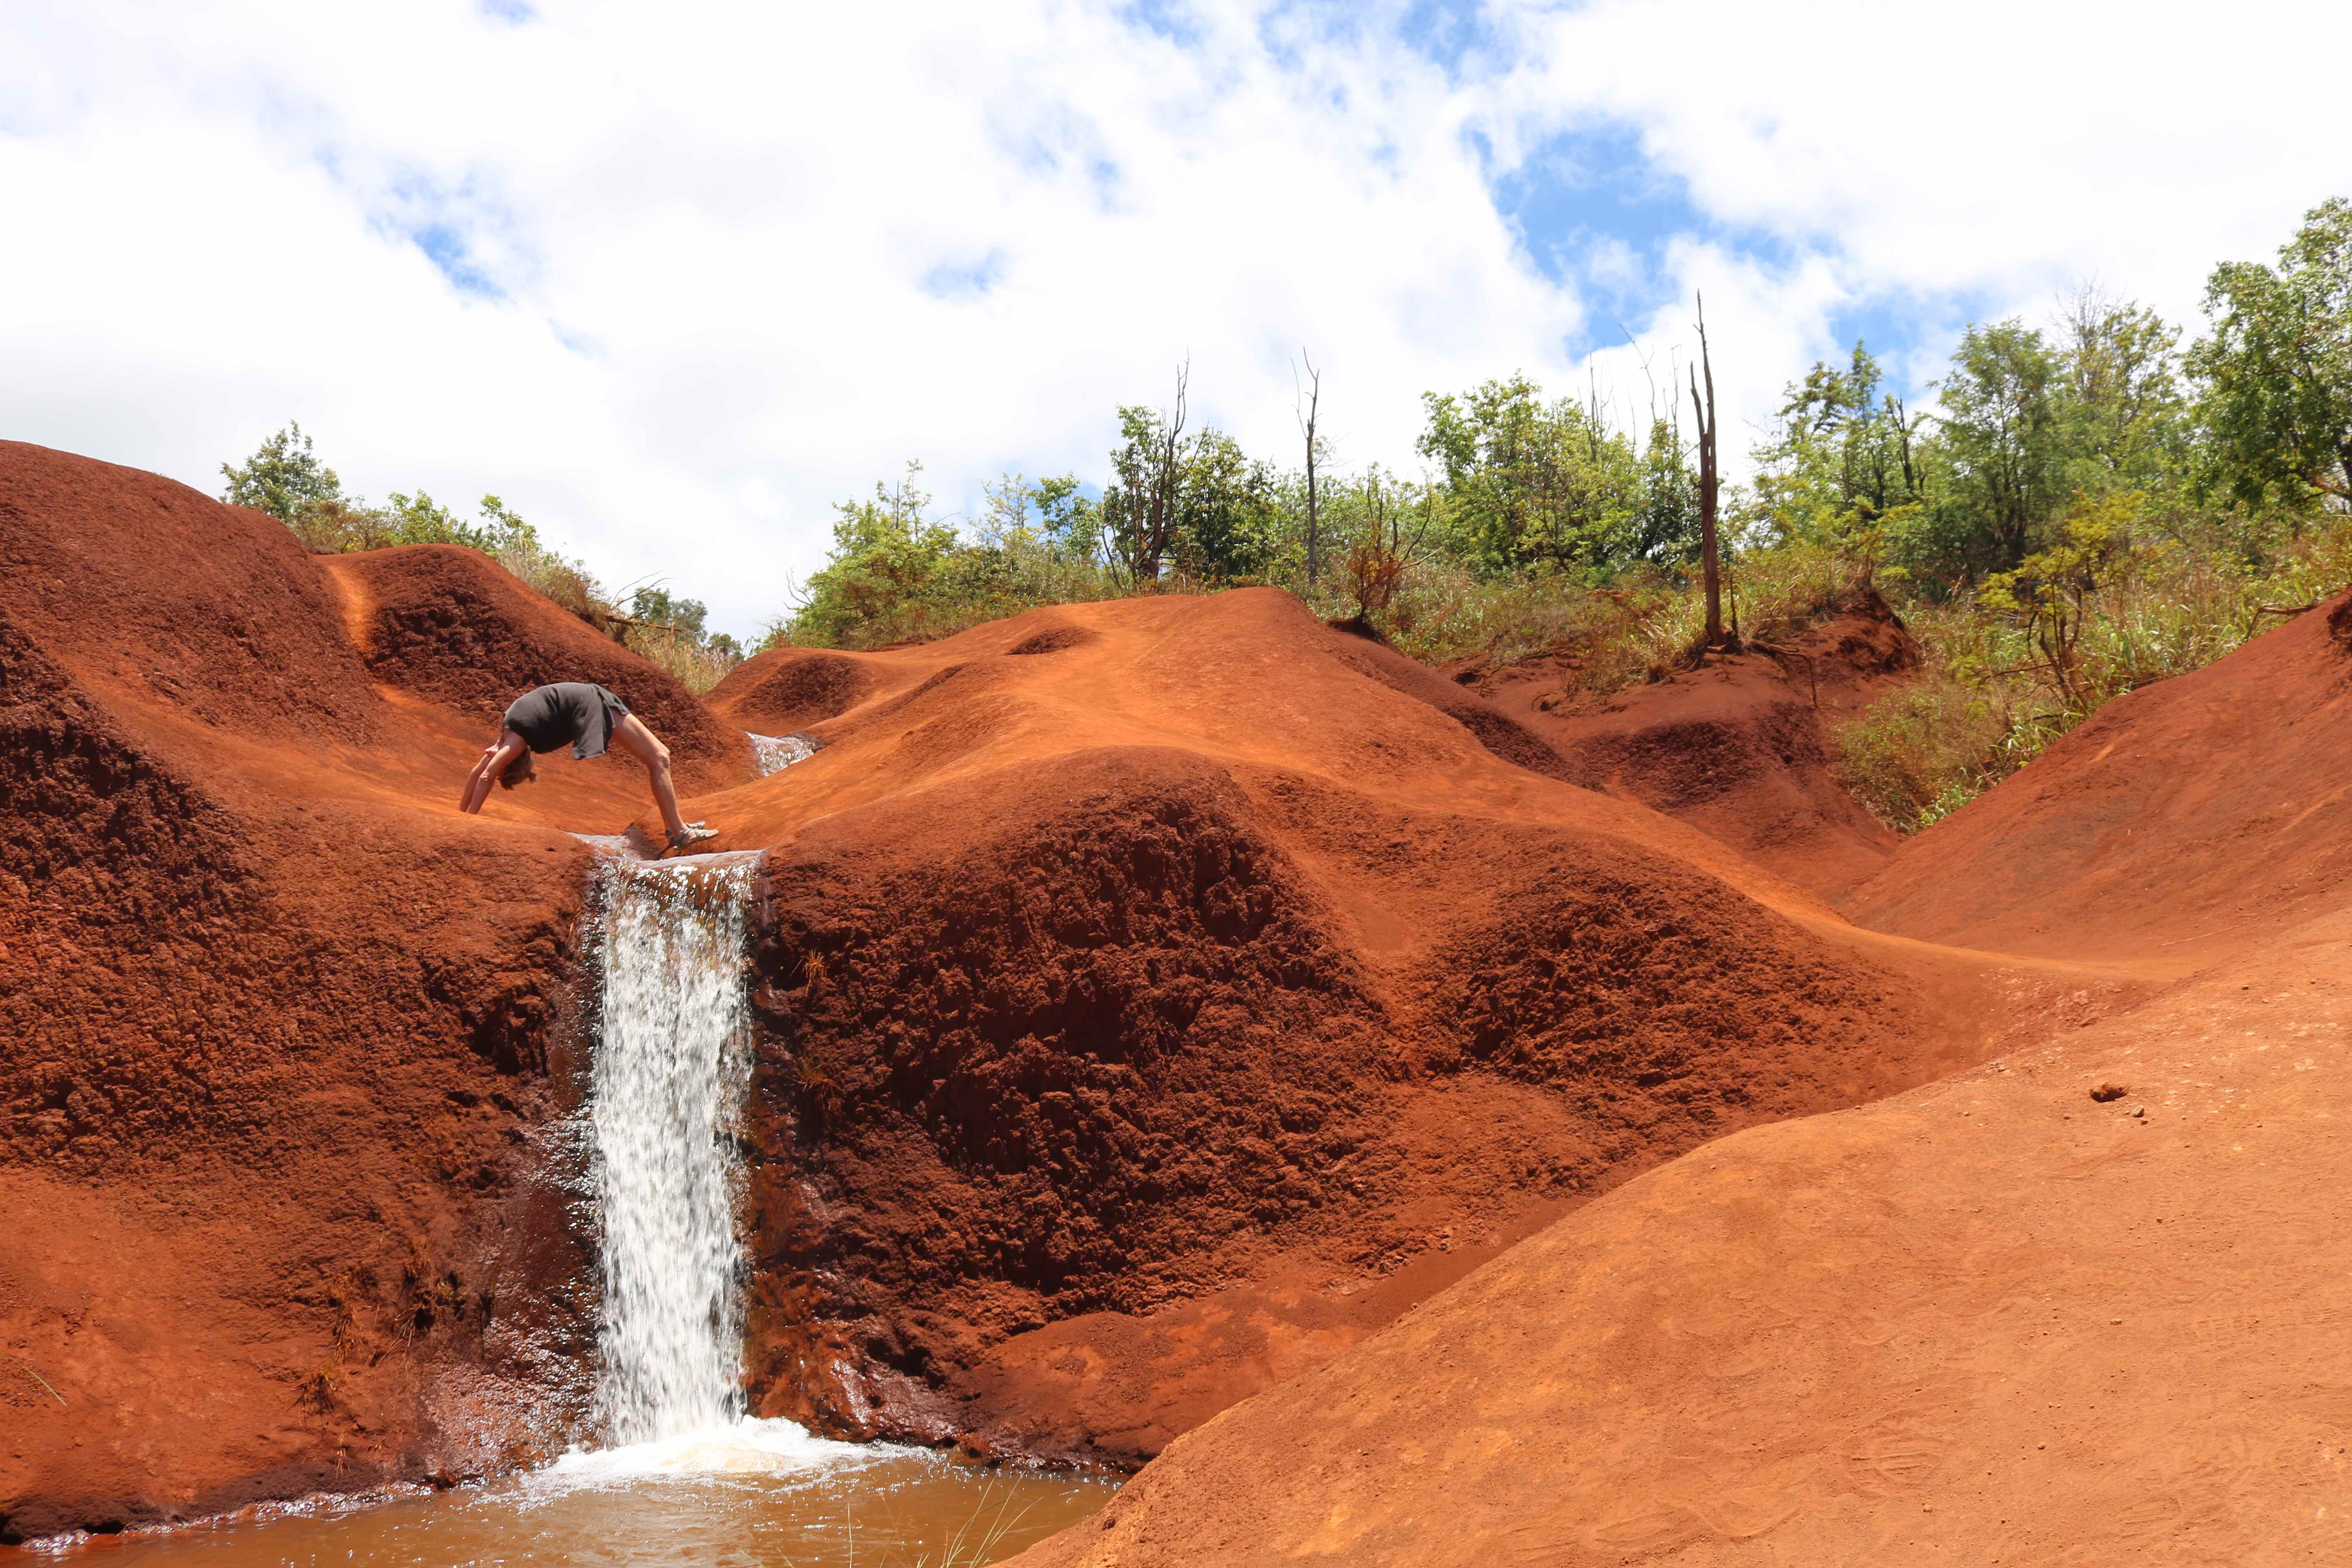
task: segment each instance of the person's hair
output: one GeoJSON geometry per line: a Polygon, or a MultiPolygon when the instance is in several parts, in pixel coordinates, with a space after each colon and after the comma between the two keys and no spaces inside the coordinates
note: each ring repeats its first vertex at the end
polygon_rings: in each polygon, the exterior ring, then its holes
{"type": "Polygon", "coordinates": [[[512,790],[526,783],[531,782],[536,776],[535,758],[530,751],[525,750],[504,768],[499,775],[499,782],[503,788],[512,790]]]}

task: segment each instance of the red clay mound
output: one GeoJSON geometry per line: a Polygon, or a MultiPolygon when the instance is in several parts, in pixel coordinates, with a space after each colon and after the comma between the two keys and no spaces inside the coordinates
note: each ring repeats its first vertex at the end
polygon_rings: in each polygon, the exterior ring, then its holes
{"type": "Polygon", "coordinates": [[[2352,1561],[2352,1384],[2339,1352],[2352,1297],[2336,1241],[2352,1156],[2338,1121],[2352,1083],[2352,998],[2342,963],[2352,918],[2337,912],[2298,929],[2224,973],[2115,1021],[1878,1106],[1741,1132],[1642,1177],[1526,1242],[1370,1341],[1180,1438],[1097,1517],[1014,1560],[1023,1568],[1150,1568],[1213,1564],[1672,1564],[2288,1563],[2352,1561]]]}
{"type": "Polygon", "coordinates": [[[345,637],[335,602],[289,530],[263,514],[227,508],[173,481],[22,443],[0,442],[0,601],[23,632],[89,681],[209,726],[279,740],[310,735],[359,745],[375,740],[380,713],[362,664],[345,637]]]}
{"type": "Polygon", "coordinates": [[[1465,673],[1479,692],[1545,741],[1583,778],[1680,819],[1724,841],[1758,864],[1818,894],[1842,893],[1878,870],[1900,841],[1842,789],[1832,777],[1830,729],[1866,707],[1918,662],[1917,647],[1891,609],[1874,595],[1802,633],[1739,655],[1709,655],[1701,668],[1599,700],[1579,690],[1575,659],[1557,657],[1465,673]]]}
{"type": "Polygon", "coordinates": [[[876,678],[870,668],[847,656],[825,650],[782,648],[761,653],[734,669],[709,695],[709,707],[754,732],[775,735],[793,734],[843,712],[874,695],[876,678]]]}
{"type": "Polygon", "coordinates": [[[1991,997],[2030,1017],[2071,974],[2004,973],[1861,934],[1696,833],[1503,760],[1490,739],[1400,681],[1284,595],[1253,592],[1061,608],[917,649],[851,657],[886,694],[816,726],[830,746],[805,763],[707,803],[736,843],[770,844],[761,952],[752,1388],[764,1408],[842,1432],[964,1438],[996,1451],[1131,1463],[1224,1404],[1354,1341],[1520,1230],[1663,1158],[1740,1125],[1875,1098],[1980,1057],[1991,997]],[[1203,1309],[1220,1288],[1246,1311],[1203,1309]]]}
{"type": "Polygon", "coordinates": [[[2345,596],[2255,640],[2214,665],[2114,700],[2021,773],[1909,843],[1844,904],[1860,922],[1927,940],[2027,952],[2135,958],[2179,969],[2242,945],[2340,898],[2352,861],[2352,596],[2345,596]]]}
{"type": "MultiPolygon", "coordinates": [[[[563,1442],[589,1331],[577,1286],[584,1260],[540,1130],[565,1108],[583,849],[500,802],[492,819],[459,819],[451,805],[472,747],[440,738],[436,711],[380,699],[317,568],[278,525],[149,475],[11,443],[0,454],[0,1337],[9,1351],[0,1461],[0,1540],[195,1515],[263,1498],[497,1467],[563,1442]]],[[[593,807],[595,792],[559,777],[536,801],[593,807]]]]}
{"type": "Polygon", "coordinates": [[[1402,694],[1432,706],[1464,726],[1490,751],[1506,762],[1570,783],[1598,788],[1599,779],[1591,770],[1574,767],[1538,734],[1493,704],[1466,693],[1456,684],[1370,637],[1356,637],[1355,645],[1344,647],[1337,656],[1340,661],[1402,694]]]}
{"type": "MultiPolygon", "coordinates": [[[[719,721],[680,682],[533,593],[478,551],[436,544],[320,558],[320,564],[341,592],[352,631],[374,679],[446,710],[478,716],[492,735],[499,717],[516,696],[539,685],[565,680],[595,681],[622,697],[672,750],[683,781],[691,788],[719,787],[748,776],[752,765],[749,742],[739,730],[719,721]]],[[[617,758],[614,767],[637,765],[617,758]]]]}

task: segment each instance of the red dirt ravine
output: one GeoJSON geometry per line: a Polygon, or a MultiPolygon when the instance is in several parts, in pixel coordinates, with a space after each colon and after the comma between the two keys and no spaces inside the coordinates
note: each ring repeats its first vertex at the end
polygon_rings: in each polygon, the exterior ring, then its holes
{"type": "MultiPolygon", "coordinates": [[[[1977,1440],[1913,1406],[1940,1387],[1916,1356],[2036,1283],[2059,1305],[2100,1290],[2063,1220],[2017,1207],[2042,1177],[2031,1085],[2070,1138],[2128,1114],[2084,1099],[2067,1074],[2217,1093],[2252,1046],[2146,1072],[2112,1056],[2275,1000],[2183,989],[2126,1013],[2211,954],[2096,934],[2158,924],[2166,855],[2192,879],[2198,920],[2250,906],[2260,884],[2200,847],[2252,784],[2128,792],[2130,699],[2110,752],[2053,752],[2078,785],[2001,828],[2036,770],[1896,853],[1822,783],[1818,721],[1789,720],[1805,654],[1803,712],[1862,700],[1894,642],[1871,616],[1778,659],[1719,664],[1580,717],[1498,677],[1493,702],[1262,589],[1046,609],[919,648],[762,654],[702,702],[466,551],[423,549],[314,560],[275,523],[151,476],[21,445],[0,445],[1,1028],[0,1251],[0,1536],[150,1522],[308,1490],[472,1473],[527,1461],[577,1432],[595,1302],[558,1131],[579,1098],[577,931],[588,858],[565,830],[614,832],[649,811],[632,763],[544,759],[541,782],[460,817],[456,788],[506,695],[566,675],[612,685],[669,739],[719,848],[765,848],[751,973],[761,1039],[750,1110],[751,1393],[762,1413],[1020,1458],[1151,1465],[1102,1527],[1047,1552],[1343,1557],[1705,1550],[1722,1529],[1865,1515],[1922,1471],[1901,1421],[1831,1463],[1884,1376],[1918,1374],[1904,1417],[1952,1454],[1977,1440]],[[2170,841],[2083,905],[2067,882],[2109,875],[2064,806],[2078,797],[2170,841]],[[1735,1443],[1747,1419],[1793,1510],[1696,1483],[1676,1456],[1735,1443]],[[2064,871],[1973,885],[1936,847],[1971,833],[1996,867],[2012,831],[2039,834],[2064,871]],[[1551,1535],[1463,1506],[1418,1457],[1445,1457],[1501,1508],[1583,1487],[1551,1535]],[[742,731],[814,733],[824,750],[756,780],[742,731]],[[1687,1339],[1722,1397],[1640,1436],[1693,1378],[1687,1339]],[[1889,1329],[1807,1352],[1825,1312],[1889,1329]],[[1349,1436],[1376,1384],[1398,1430],[1349,1436]],[[1947,1188],[2008,1217],[2005,1251],[1947,1188]]],[[[2200,680],[2255,666],[2304,749],[2288,759],[2246,725],[2230,766],[2317,780],[2343,755],[2325,616],[2267,637],[2200,680]]],[[[2248,845],[2325,873],[2343,838],[2282,807],[2248,845]]],[[[2133,1118],[2081,1173],[2112,1184],[2158,1133],[2133,1118]]],[[[2334,885],[2305,879],[2254,935],[2327,915],[2334,885]]],[[[2314,1031],[2279,1103],[2333,1080],[2314,1031]]],[[[2228,1488],[2284,1486],[2258,1444],[2228,1488]]],[[[2179,708],[2162,743],[2195,758],[2194,709],[2179,708]]],[[[2211,1506],[2194,1475],[2175,1487],[2192,1521],[2211,1506]]]]}
{"type": "Polygon", "coordinates": [[[1736,654],[1709,653],[1696,668],[1601,698],[1580,688],[1575,658],[1553,656],[1502,667],[1472,666],[1457,678],[1542,737],[1597,787],[1639,801],[1725,841],[1754,862],[1822,897],[1843,894],[1883,867],[1900,841],[1833,781],[1831,731],[1895,685],[1920,662],[1917,647],[1894,612],[1874,593],[1801,633],[1736,654]]]}
{"type": "MultiPolygon", "coordinates": [[[[1922,948],[1863,933],[1705,836],[1556,776],[1574,768],[1531,731],[1387,649],[1323,628],[1286,595],[1247,592],[1044,610],[927,647],[823,660],[860,670],[865,700],[808,726],[827,748],[785,774],[706,801],[729,846],[770,845],[760,971],[766,1044],[753,1101],[757,1246],[751,1376],[761,1409],[837,1431],[945,1440],[985,1451],[1130,1465],[1213,1411],[1361,1336],[1540,1217],[1738,1126],[1864,1101],[1965,1066],[2052,1008],[2109,1005],[2114,976],[1922,948]]],[[[722,709],[783,684],[814,658],[774,658],[716,695],[722,709]]]]}
{"type": "Polygon", "coordinates": [[[1024,1568],[1290,1562],[1365,1563],[2278,1563],[2352,1560],[2352,1391],[2336,1350],[2352,1302],[2335,1242],[2352,1161],[2336,1123],[2352,1085],[2352,903],[2340,872],[2352,836],[2333,806],[2352,761],[2352,601],[2338,599],[2204,671],[2116,703],[2048,757],[1906,847],[1853,901],[1916,930],[2119,958],[2148,973],[2205,968],[2137,1008],[1868,1108],[1756,1129],[1707,1145],[1571,1214],[1364,1342],[1181,1437],[1100,1516],[1017,1559],[1024,1568]]]}

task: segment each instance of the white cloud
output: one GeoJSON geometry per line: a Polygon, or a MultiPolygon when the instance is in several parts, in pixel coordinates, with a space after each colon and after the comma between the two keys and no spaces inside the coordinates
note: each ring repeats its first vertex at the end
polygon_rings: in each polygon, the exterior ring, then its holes
{"type": "Polygon", "coordinates": [[[1603,0],[1570,10],[1514,5],[1507,15],[1521,66],[1501,88],[1514,122],[1540,129],[1559,123],[1565,109],[1636,125],[1654,166],[1687,183],[1691,201],[1734,237],[1763,237],[1827,261],[1849,300],[1893,300],[1951,315],[2049,314],[2053,296],[2092,278],[2193,323],[2206,273],[2224,258],[2268,258],[2305,210],[2330,195],[2352,194],[2352,149],[2336,100],[2290,62],[2339,58],[2352,43],[2352,11],[2339,4],[2261,0],[2231,7],[2103,5],[2078,0],[1990,0],[1960,9],[1844,0],[1782,7],[1705,0],[1665,5],[1603,0]]]}
{"type": "MultiPolygon", "coordinates": [[[[495,489],[618,583],[657,573],[748,631],[823,554],[830,503],[921,457],[945,506],[967,505],[1000,467],[1100,476],[1115,403],[1158,399],[1188,353],[1198,407],[1263,452],[1294,446],[1290,357],[1304,342],[1326,370],[1326,414],[1352,459],[1409,460],[1420,392],[1522,369],[1564,388],[1585,380],[1564,345],[1616,332],[1579,294],[1655,267],[1649,301],[1706,287],[1730,426],[1757,417],[1852,310],[1906,300],[1949,325],[1972,308],[2040,307],[2068,279],[2091,273],[2181,313],[2219,256],[2267,254],[2304,206],[2352,184],[2323,102],[2271,89],[2263,51],[2135,14],[2130,33],[2089,10],[1772,9],[1710,4],[1497,11],[1490,46],[1448,72],[1400,40],[1402,12],[1200,5],[1171,38],[1110,7],[1064,4],[861,7],[549,4],[521,26],[454,0],[373,8],[277,3],[74,5],[34,0],[0,17],[0,192],[17,230],[0,253],[0,430],[215,486],[215,468],[293,416],[359,489],[427,488],[448,501],[495,489]],[[1636,127],[1670,232],[1613,236],[1605,211],[1578,220],[1586,263],[1551,278],[1522,251],[1487,178],[1569,131],[1636,127]]],[[[1626,323],[1657,359],[1689,342],[1684,302],[1626,323]]],[[[2342,22],[2305,16],[2310,58],[2341,56],[2342,22]]],[[[1629,350],[1603,356],[1621,399],[1649,395],[1629,350]]]]}

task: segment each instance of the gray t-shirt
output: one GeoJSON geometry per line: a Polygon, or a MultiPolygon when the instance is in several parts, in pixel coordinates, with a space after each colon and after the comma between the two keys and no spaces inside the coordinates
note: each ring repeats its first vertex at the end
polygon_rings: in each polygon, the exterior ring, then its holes
{"type": "Polygon", "coordinates": [[[613,730],[631,710],[623,700],[600,685],[580,682],[564,682],[541,686],[515,700],[504,713],[503,726],[521,737],[533,753],[544,754],[570,742],[576,759],[584,760],[604,754],[613,730]]]}

